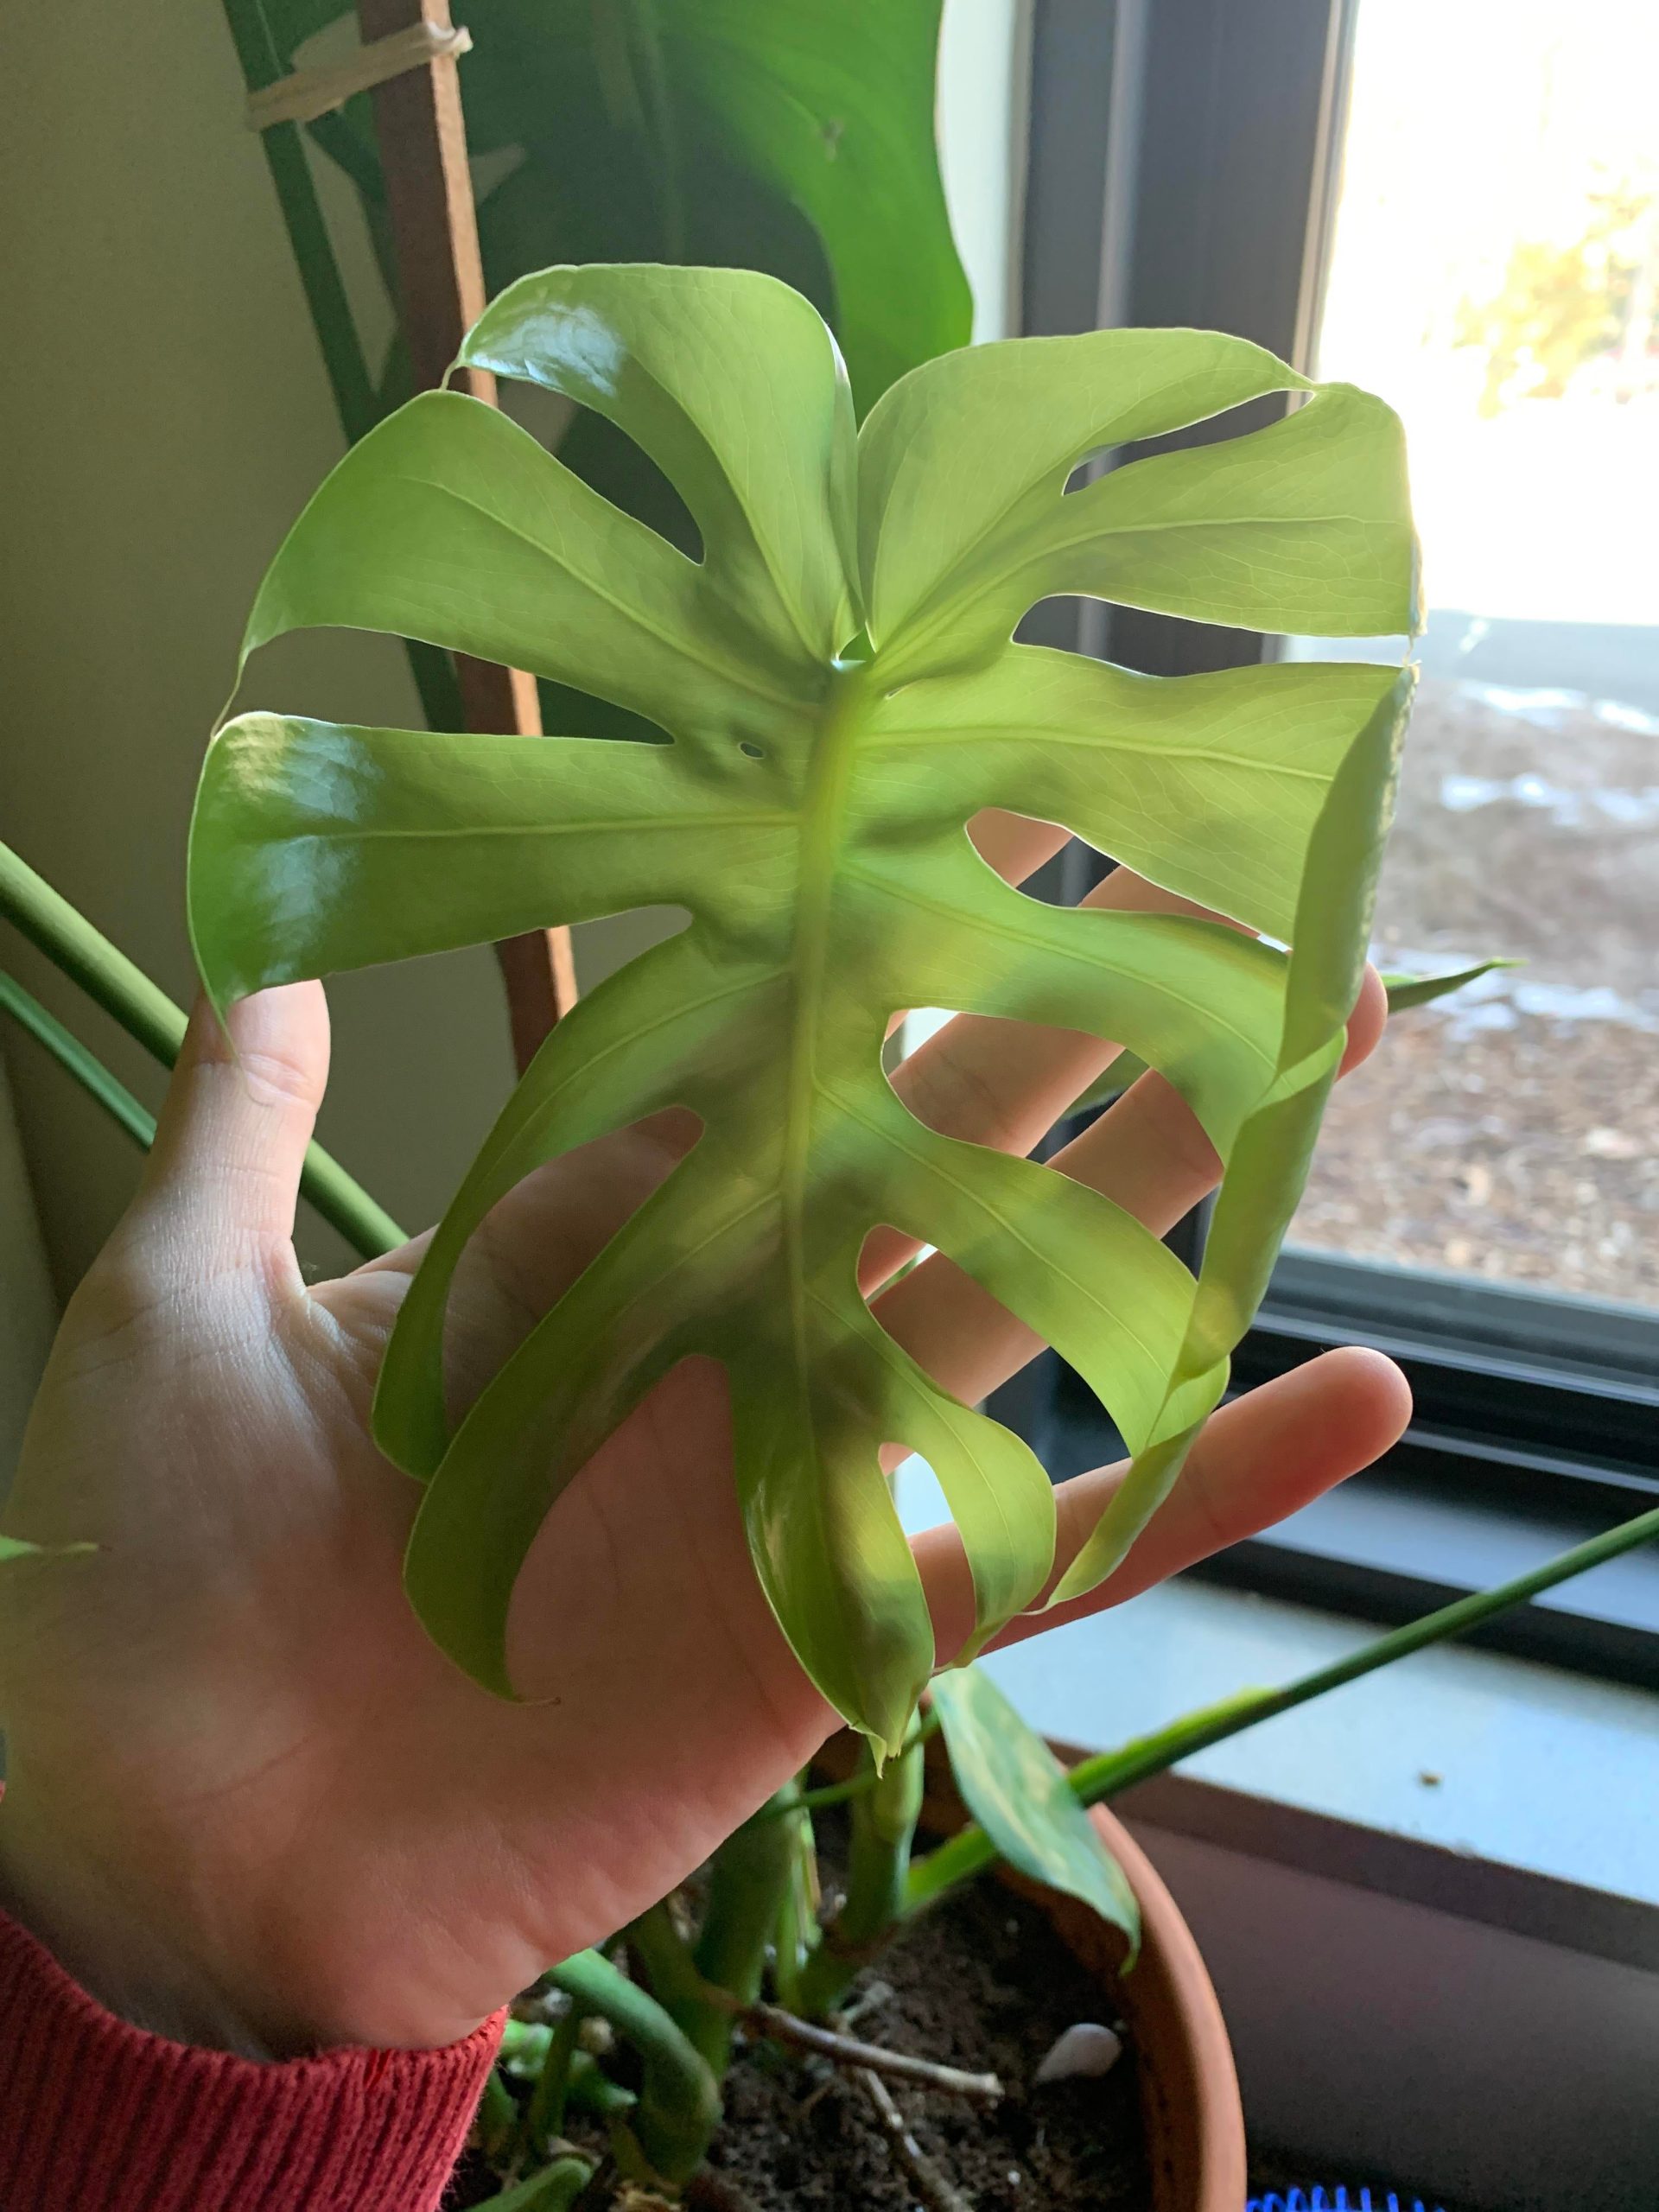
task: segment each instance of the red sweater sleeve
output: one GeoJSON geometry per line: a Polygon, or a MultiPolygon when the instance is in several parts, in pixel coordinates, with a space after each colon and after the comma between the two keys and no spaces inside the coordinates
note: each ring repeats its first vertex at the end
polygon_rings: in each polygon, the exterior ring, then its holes
{"type": "Polygon", "coordinates": [[[0,1915],[0,2204],[8,2212],[434,2212],[458,2157],[500,2037],[500,2017],[448,2049],[414,2052],[353,2049],[271,2064],[170,2042],[117,2019],[78,1986],[29,1935],[0,1915]]]}

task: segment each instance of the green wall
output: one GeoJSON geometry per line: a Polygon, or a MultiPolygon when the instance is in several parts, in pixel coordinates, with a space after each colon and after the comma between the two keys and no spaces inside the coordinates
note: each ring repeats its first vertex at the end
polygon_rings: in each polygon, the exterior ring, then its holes
{"type": "MultiPolygon", "coordinates": [[[[235,644],[257,579],[288,523],[340,449],[340,440],[257,140],[242,124],[242,87],[218,0],[54,0],[50,7],[10,12],[0,112],[0,201],[7,209],[0,397],[6,425],[0,510],[7,582],[0,599],[0,832],[181,999],[192,988],[181,900],[185,826],[201,748],[232,677],[235,644]]],[[[511,1078],[505,1023],[489,955],[479,951],[334,982],[335,1065],[321,1135],[397,1216],[413,1224],[432,1217],[482,1135],[511,1078]]],[[[7,1064],[51,1273],[60,1296],[73,1287],[131,1190],[136,1155],[73,1086],[27,1043],[6,1040],[7,1064]]],[[[1016,0],[950,0],[944,133],[968,255],[995,329],[1007,271],[1007,86],[1017,70],[1016,0]]],[[[285,641],[264,656],[244,700],[366,721],[419,721],[399,650],[385,641],[322,633],[285,641]]],[[[144,1057],[9,936],[0,954],[153,1105],[160,1087],[144,1057]]],[[[354,285],[385,328],[385,307],[346,195],[334,194],[354,285]]],[[[578,957],[588,983],[639,940],[626,921],[584,931],[578,957]]],[[[302,1234],[307,1261],[332,1268],[342,1255],[332,1235],[311,1223],[302,1234]]]]}

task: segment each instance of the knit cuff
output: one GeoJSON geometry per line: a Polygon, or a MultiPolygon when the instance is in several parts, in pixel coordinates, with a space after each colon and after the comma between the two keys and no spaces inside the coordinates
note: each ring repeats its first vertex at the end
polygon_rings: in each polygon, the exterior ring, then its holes
{"type": "Polygon", "coordinates": [[[434,2212],[458,2157],[499,2041],[503,2015],[449,2047],[423,2052],[346,2048],[316,2056],[270,2064],[175,2043],[117,2019],[76,1985],[31,1936],[0,1915],[0,2205],[15,2212],[434,2212]]]}

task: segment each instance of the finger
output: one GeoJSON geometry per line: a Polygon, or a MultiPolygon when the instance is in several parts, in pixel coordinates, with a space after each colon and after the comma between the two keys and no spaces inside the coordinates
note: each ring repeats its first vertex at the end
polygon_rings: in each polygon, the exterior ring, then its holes
{"type": "MultiPolygon", "coordinates": [[[[970,1014],[958,1014],[902,1063],[893,1077],[894,1090],[920,1121],[944,1135],[1026,1155],[1115,1060],[1122,1047],[1090,1033],[970,1014]]],[[[1080,906],[1094,910],[1180,914],[1209,920],[1224,919],[1192,901],[1159,888],[1128,868],[1119,868],[1085,894],[1080,906]]],[[[861,1263],[861,1281],[867,1292],[879,1286],[918,1249],[915,1239],[885,1228],[868,1240],[861,1263]]]]}
{"type": "MultiPolygon", "coordinates": [[[[1054,1170],[1105,1195],[1161,1237],[1217,1185],[1221,1160],[1189,1105],[1162,1077],[1149,1071],[1047,1164],[1054,1170]]],[[[1007,1380],[1045,1348],[1041,1338],[942,1254],[935,1254],[873,1302],[883,1326],[950,1393],[971,1405],[1007,1380]]],[[[1386,1022],[1386,995],[1375,970],[1368,967],[1350,1024],[1340,1072],[1348,1073],[1374,1050],[1386,1022]]],[[[874,1269],[904,1255],[893,1232],[866,1243],[867,1289],[884,1278],[874,1269]]],[[[1013,1116],[1011,1088],[982,1105],[982,1127],[990,1128],[996,1110],[1013,1116]]],[[[1024,1128],[1008,1121],[1013,1135],[1003,1149],[1016,1150],[1024,1128]]]]}
{"type": "MultiPolygon", "coordinates": [[[[1179,1480],[1117,1570],[1096,1590],[1051,1612],[1022,1615],[996,1641],[1006,1644],[1116,1605],[1193,1564],[1282,1520],[1378,1459],[1403,1433],[1412,1411],[1408,1384],[1394,1363],[1375,1351],[1351,1346],[1330,1352],[1227,1404],[1212,1415],[1195,1443],[1179,1480]]],[[[976,1611],[970,1573],[956,1529],[947,1524],[917,1538],[916,1554],[934,1616],[940,1659],[960,1650],[971,1632],[976,1611]]],[[[1053,1586],[1086,1540],[1125,1477],[1127,1462],[1083,1475],[1058,1488],[1058,1530],[1053,1586]]]]}
{"type": "Polygon", "coordinates": [[[238,1261],[288,1243],[291,1237],[302,1166],[327,1081],[330,1031],[322,986],[305,982],[264,991],[232,1007],[223,1027],[206,1001],[198,999],[169,1086],[134,1210],[142,1216],[164,1217],[189,1238],[198,1255],[238,1261]]]}
{"type": "Polygon", "coordinates": [[[968,825],[968,834],[982,857],[1010,883],[1020,884],[1071,842],[1071,833],[1059,824],[1014,814],[998,809],[987,809],[974,817],[968,825]]]}

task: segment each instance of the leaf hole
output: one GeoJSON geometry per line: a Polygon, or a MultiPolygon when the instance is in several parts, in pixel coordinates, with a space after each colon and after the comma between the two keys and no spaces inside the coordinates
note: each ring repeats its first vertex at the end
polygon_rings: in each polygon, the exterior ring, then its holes
{"type": "Polygon", "coordinates": [[[767,756],[765,747],[750,741],[746,740],[739,741],[739,750],[748,758],[758,760],[764,760],[767,756]]]}
{"type": "Polygon", "coordinates": [[[927,1009],[906,1018],[904,1055],[887,1074],[893,1091],[917,1121],[940,1135],[1024,1157],[1044,1157],[1052,1131],[1095,1087],[1116,1055],[1116,1046],[1087,1033],[1014,1017],[927,1009]]]}

